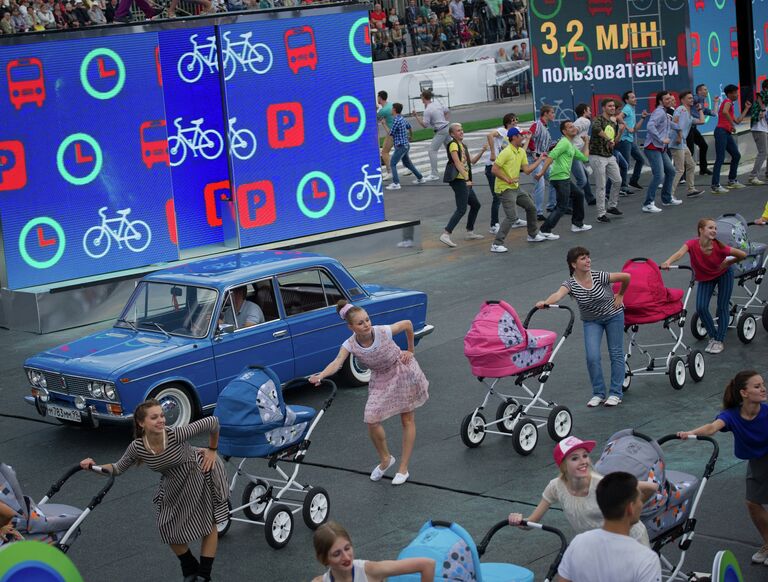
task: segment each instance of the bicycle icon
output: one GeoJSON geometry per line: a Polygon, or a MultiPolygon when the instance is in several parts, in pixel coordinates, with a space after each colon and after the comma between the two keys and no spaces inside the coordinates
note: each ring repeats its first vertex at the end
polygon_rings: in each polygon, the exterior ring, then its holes
{"type": "Polygon", "coordinates": [[[383,195],[382,188],[382,176],[380,171],[376,174],[369,174],[367,170],[370,165],[365,163],[361,169],[364,175],[363,180],[353,183],[349,190],[348,195],[349,203],[352,208],[358,211],[364,211],[371,203],[373,196],[375,196],[377,203],[381,203],[383,195]]]}
{"type": "Polygon", "coordinates": [[[571,121],[575,121],[577,117],[576,112],[569,108],[564,109],[560,107],[564,100],[563,99],[553,100],[551,104],[546,102],[546,98],[543,97],[539,99],[540,103],[539,111],[543,105],[551,105],[554,109],[555,117],[554,122],[571,121]]]}
{"type": "MultiPolygon", "coordinates": [[[[272,52],[265,43],[251,43],[250,39],[253,33],[249,31],[240,35],[241,40],[232,42],[229,38],[230,30],[222,34],[223,43],[222,56],[225,80],[230,80],[235,74],[239,63],[245,72],[247,67],[256,74],[264,74],[270,70],[273,62],[272,52]]],[[[195,83],[200,79],[206,67],[210,73],[218,72],[217,49],[215,36],[206,37],[206,43],[197,43],[198,34],[192,34],[189,40],[192,45],[192,49],[182,55],[177,64],[178,73],[181,79],[188,83],[195,83]]]]}
{"type": "Polygon", "coordinates": [[[762,58],[763,54],[763,49],[762,42],[758,36],[755,30],[753,30],[754,48],[755,57],[758,61],[762,58]]]}
{"type": "Polygon", "coordinates": [[[189,40],[192,45],[192,50],[182,55],[177,64],[178,73],[181,79],[188,83],[195,83],[200,79],[207,65],[210,74],[218,71],[218,67],[215,36],[206,37],[207,44],[198,44],[197,40],[198,34],[193,34],[189,40]]]}
{"type": "MultiPolygon", "coordinates": [[[[177,134],[168,138],[170,165],[174,167],[178,166],[184,162],[190,149],[194,157],[198,157],[198,153],[208,160],[216,159],[221,153],[223,149],[223,139],[220,133],[214,129],[202,130],[201,125],[205,122],[204,117],[190,121],[191,127],[182,128],[182,116],[173,120],[177,130],[177,134]]],[[[253,138],[255,151],[255,137],[251,134],[253,138]]],[[[240,130],[241,133],[248,130],[240,130]]]]}
{"type": "Polygon", "coordinates": [[[229,143],[231,153],[240,160],[249,160],[254,154],[257,147],[257,143],[255,135],[249,130],[244,128],[237,130],[233,128],[238,118],[234,117],[229,119],[229,143]]]}
{"type": "Polygon", "coordinates": [[[137,253],[144,251],[149,245],[151,241],[151,231],[147,223],[141,220],[129,221],[126,216],[132,212],[130,208],[116,210],[117,218],[106,218],[107,207],[103,207],[97,212],[101,217],[101,224],[88,229],[83,238],[83,246],[87,255],[95,259],[101,258],[109,252],[113,238],[117,242],[118,248],[123,249],[122,242],[131,251],[137,253]]]}

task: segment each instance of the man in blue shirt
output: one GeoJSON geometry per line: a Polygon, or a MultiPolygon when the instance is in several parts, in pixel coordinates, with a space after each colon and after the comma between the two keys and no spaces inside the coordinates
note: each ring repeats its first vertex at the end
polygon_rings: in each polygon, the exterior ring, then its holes
{"type": "MultiPolygon", "coordinates": [[[[707,156],[708,146],[706,141],[699,131],[697,127],[693,126],[688,134],[687,145],[692,155],[694,154],[694,146],[698,146],[699,150],[699,157],[700,175],[711,175],[711,171],[707,168],[707,156]]],[[[695,90],[693,109],[695,111],[701,110],[705,116],[713,117],[717,115],[707,107],[708,87],[703,84],[699,84],[695,90]]],[[[713,106],[716,111],[721,97],[715,96],[713,102],[713,106]]]]}
{"type": "MultiPolygon", "coordinates": [[[[627,162],[632,158],[635,162],[633,171],[631,177],[628,182],[629,186],[638,189],[642,189],[638,182],[645,160],[637,143],[636,136],[636,132],[639,131],[648,114],[644,109],[639,119],[637,119],[635,107],[636,108],[637,99],[634,91],[626,91],[622,96],[622,100],[624,105],[618,116],[619,122],[624,124],[624,130],[619,141],[616,145],[616,149],[620,152],[627,162]]],[[[623,183],[621,187],[625,188],[627,183],[623,183]]]]}
{"type": "Polygon", "coordinates": [[[412,133],[411,127],[407,120],[402,116],[403,105],[399,103],[392,104],[393,118],[390,134],[394,145],[394,152],[391,157],[390,164],[392,175],[392,183],[385,188],[389,190],[399,190],[401,187],[397,170],[397,164],[402,160],[406,168],[411,171],[417,179],[414,183],[420,184],[425,182],[423,176],[413,164],[410,159],[408,153],[410,149],[410,145],[409,140],[412,133]]]}

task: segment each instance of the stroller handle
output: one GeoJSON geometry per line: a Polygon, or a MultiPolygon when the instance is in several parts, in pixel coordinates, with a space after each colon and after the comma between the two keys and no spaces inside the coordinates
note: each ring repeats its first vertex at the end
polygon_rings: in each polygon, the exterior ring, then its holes
{"type": "MultiPolygon", "coordinates": [[[[114,485],[115,475],[99,466],[94,466],[89,470],[107,476],[107,482],[97,494],[92,498],[87,507],[89,510],[93,510],[96,506],[100,504],[104,497],[114,485]]],[[[49,499],[59,491],[67,480],[80,471],[87,471],[78,464],[69,469],[58,481],[51,486],[45,497],[49,499]]]]}
{"type": "MultiPolygon", "coordinates": [[[[571,334],[575,319],[574,311],[569,307],[565,305],[556,304],[552,304],[547,306],[547,308],[553,308],[567,310],[569,313],[569,322],[563,335],[566,337],[571,334]]],[[[527,314],[523,323],[523,327],[527,329],[529,327],[529,323],[533,316],[540,308],[534,307],[527,314]]]]}
{"type": "Polygon", "coordinates": [[[657,441],[660,446],[670,441],[677,440],[689,440],[706,441],[712,445],[713,450],[704,472],[704,477],[709,478],[714,471],[715,465],[719,456],[719,445],[716,440],[708,436],[696,435],[698,436],[688,437],[684,439],[680,439],[676,434],[669,434],[662,437],[657,441]]]}

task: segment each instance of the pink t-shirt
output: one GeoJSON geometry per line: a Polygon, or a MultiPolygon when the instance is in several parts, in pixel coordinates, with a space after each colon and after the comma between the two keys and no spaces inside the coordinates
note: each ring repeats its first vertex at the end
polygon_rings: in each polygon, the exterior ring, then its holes
{"type": "Polygon", "coordinates": [[[717,240],[713,241],[712,251],[709,255],[703,252],[698,238],[685,241],[689,253],[691,266],[694,272],[696,281],[704,282],[713,280],[722,275],[726,271],[720,267],[726,257],[730,255],[730,247],[724,245],[717,240]]]}

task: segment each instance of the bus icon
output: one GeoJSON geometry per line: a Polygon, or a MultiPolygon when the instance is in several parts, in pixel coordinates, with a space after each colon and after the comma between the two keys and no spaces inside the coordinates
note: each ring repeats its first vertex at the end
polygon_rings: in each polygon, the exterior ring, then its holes
{"type": "Polygon", "coordinates": [[[35,103],[38,107],[42,107],[46,97],[42,62],[36,57],[13,59],[6,66],[10,102],[18,111],[25,103],[35,103]]]}
{"type": "Polygon", "coordinates": [[[143,122],[140,126],[140,142],[143,162],[150,170],[155,163],[161,163],[170,166],[170,161],[168,149],[168,142],[165,129],[166,125],[166,120],[152,120],[143,122]]]}
{"type": "Polygon", "coordinates": [[[284,35],[284,39],[289,67],[294,74],[297,74],[300,69],[304,67],[308,67],[312,70],[316,70],[317,60],[317,53],[314,32],[312,28],[308,26],[299,26],[287,30],[284,35]]]}

